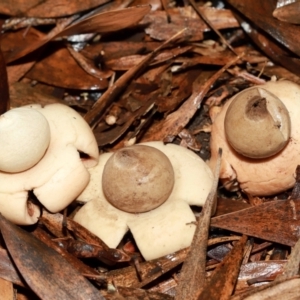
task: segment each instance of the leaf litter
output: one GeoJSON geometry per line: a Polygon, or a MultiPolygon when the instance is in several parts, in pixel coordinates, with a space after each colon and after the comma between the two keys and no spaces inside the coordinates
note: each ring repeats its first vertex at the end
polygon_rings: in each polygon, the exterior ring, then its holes
{"type": "MultiPolygon", "coordinates": [[[[297,42],[298,29],[294,12],[299,4],[277,5],[277,1],[259,2],[230,0],[221,2],[225,7],[213,7],[202,1],[87,1],[72,1],[72,5],[64,1],[18,1],[11,5],[11,1],[5,1],[0,5],[2,32],[1,47],[3,54],[0,59],[1,114],[9,108],[34,103],[64,103],[77,109],[93,129],[101,150],[109,151],[137,141],[149,141],[158,140],[180,144],[192,149],[205,159],[209,158],[209,110],[211,106],[222,103],[232,95],[246,87],[268,81],[273,75],[299,83],[299,46],[297,42]]],[[[226,192],[220,184],[217,189],[217,174],[214,188],[201,212],[194,209],[199,221],[192,246],[153,261],[144,261],[129,233],[117,249],[111,249],[98,238],[73,221],[72,217],[78,208],[78,204],[72,204],[65,213],[51,214],[44,211],[37,225],[21,228],[0,217],[0,225],[2,237],[0,252],[0,286],[7,299],[34,299],[148,299],[268,299],[294,299],[299,293],[299,172],[297,168],[295,188],[275,197],[248,199],[246,195],[226,192]],[[214,202],[217,198],[215,215],[214,202]]]]}

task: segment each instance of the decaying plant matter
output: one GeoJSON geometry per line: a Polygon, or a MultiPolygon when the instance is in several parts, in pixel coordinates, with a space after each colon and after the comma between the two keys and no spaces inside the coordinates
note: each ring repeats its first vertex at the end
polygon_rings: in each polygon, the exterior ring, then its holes
{"type": "Polygon", "coordinates": [[[298,295],[300,206],[299,202],[299,95],[299,28],[297,20],[298,1],[269,1],[233,0],[208,2],[191,0],[183,1],[159,0],[112,1],[108,0],[69,1],[3,0],[0,5],[2,32],[0,58],[0,230],[0,296],[11,300],[16,294],[18,299],[247,299],[284,298],[288,293],[298,295]],[[214,176],[206,163],[209,159],[214,176]]]}

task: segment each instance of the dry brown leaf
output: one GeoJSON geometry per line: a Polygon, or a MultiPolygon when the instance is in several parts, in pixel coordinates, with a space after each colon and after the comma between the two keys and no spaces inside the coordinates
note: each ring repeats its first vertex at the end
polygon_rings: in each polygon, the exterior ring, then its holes
{"type": "Polygon", "coordinates": [[[298,42],[298,38],[300,31],[299,26],[279,21],[275,19],[272,15],[272,13],[275,9],[277,0],[262,1],[242,0],[244,1],[236,0],[227,0],[228,4],[229,3],[262,30],[267,33],[274,39],[279,43],[293,52],[299,56],[300,54],[300,47],[298,42]]]}
{"type": "Polygon", "coordinates": [[[214,216],[218,216],[234,212],[251,207],[250,204],[247,203],[243,201],[239,201],[228,198],[224,198],[218,197],[217,206],[216,212],[214,216]]]}
{"type": "Polygon", "coordinates": [[[95,77],[90,75],[83,70],[76,62],[64,46],[52,47],[51,52],[46,56],[35,64],[33,68],[25,76],[33,80],[37,80],[41,82],[46,83],[53,86],[61,87],[69,89],[79,89],[88,90],[103,89],[108,87],[108,81],[104,78],[101,80],[95,77]]]}
{"type": "MultiPolygon", "coordinates": [[[[253,25],[246,19],[242,17],[237,17],[245,31],[250,37],[257,46],[269,57],[275,62],[283,66],[292,72],[299,75],[300,73],[300,60],[295,57],[291,56],[289,51],[284,48],[271,37],[266,33],[256,28],[255,24],[253,25]]],[[[285,77],[282,72],[279,77],[285,77]]]]}
{"type": "Polygon", "coordinates": [[[39,88],[41,84],[35,87],[25,83],[19,82],[15,82],[14,84],[10,85],[10,95],[11,107],[18,107],[36,103],[41,105],[43,106],[48,104],[57,103],[65,104],[65,102],[60,99],[43,92],[41,92],[39,88]]]}
{"type": "Polygon", "coordinates": [[[3,14],[14,16],[38,17],[42,18],[43,17],[59,17],[74,14],[86,10],[90,9],[97,6],[108,2],[110,0],[87,0],[83,1],[79,0],[48,0],[44,1],[38,0],[13,0],[15,1],[7,0],[1,0],[0,12],[3,14]]]}
{"type": "MultiPolygon", "coordinates": [[[[127,70],[131,68],[142,61],[144,59],[145,55],[140,55],[134,54],[136,55],[127,56],[123,56],[117,59],[108,60],[105,65],[111,69],[116,70],[123,70],[123,71],[127,70]]],[[[164,62],[169,61],[176,58],[176,57],[185,53],[192,49],[192,46],[188,46],[184,47],[180,47],[175,49],[170,49],[163,51],[156,56],[152,61],[150,65],[152,66],[157,64],[161,64],[164,62]]]]}
{"type": "Polygon", "coordinates": [[[111,60],[121,58],[125,56],[135,55],[141,53],[147,53],[152,51],[159,46],[162,42],[144,41],[136,41],[138,42],[124,41],[119,42],[117,41],[108,42],[96,43],[86,46],[81,52],[85,55],[90,58],[94,57],[100,53],[103,53],[103,58],[105,62],[111,60]]]}
{"type": "Polygon", "coordinates": [[[6,68],[6,64],[1,50],[0,48],[0,89],[1,93],[0,106],[0,115],[4,113],[9,109],[10,105],[9,89],[7,72],[6,68]]]}
{"type": "Polygon", "coordinates": [[[218,181],[220,170],[222,150],[219,148],[219,156],[216,165],[212,187],[201,212],[190,249],[190,250],[181,270],[180,280],[176,289],[176,295],[175,300],[194,300],[198,299],[198,295],[204,285],[205,279],[206,254],[207,248],[208,236],[210,219],[215,210],[218,181]]]}
{"type": "Polygon", "coordinates": [[[241,290],[249,287],[249,283],[258,283],[262,281],[269,281],[274,280],[278,274],[282,273],[284,265],[287,264],[285,260],[280,261],[272,260],[266,261],[258,261],[246,263],[241,266],[239,275],[236,289],[241,290]]]}
{"type": "Polygon", "coordinates": [[[97,300],[104,299],[101,295],[99,291],[82,276],[63,258],[56,252],[37,239],[29,233],[8,221],[0,214],[0,226],[2,235],[9,252],[13,260],[26,282],[35,293],[44,300],[63,299],[67,300],[76,299],[93,299],[97,300]]]}
{"type": "Polygon", "coordinates": [[[113,71],[106,68],[99,68],[95,66],[94,60],[90,60],[88,59],[79,52],[75,50],[74,49],[71,45],[67,45],[67,48],[69,52],[74,59],[81,68],[88,74],[100,80],[106,79],[112,76],[114,73],[113,71]]]}
{"type": "MultiPolygon", "coordinates": [[[[278,281],[291,278],[298,275],[299,274],[300,258],[300,239],[298,239],[298,240],[292,249],[291,253],[285,266],[284,265],[283,273],[276,278],[276,281],[278,281]]],[[[292,201],[300,198],[300,166],[297,166],[296,173],[296,182],[291,195],[290,197],[290,201],[292,201]]]]}
{"type": "Polygon", "coordinates": [[[108,32],[112,32],[123,29],[136,24],[151,10],[151,5],[144,5],[146,6],[135,7],[131,7],[123,9],[104,12],[105,13],[100,13],[74,23],[66,28],[55,37],[74,35],[72,34],[78,34],[95,32],[104,33],[108,32]]]}
{"type": "Polygon", "coordinates": [[[13,285],[12,283],[4,279],[0,278],[0,284],[1,298],[7,300],[15,300],[15,294],[14,290],[13,285]]]}
{"type": "Polygon", "coordinates": [[[152,52],[145,56],[141,62],[129,70],[120,77],[112,86],[108,88],[105,92],[97,101],[89,112],[84,117],[88,124],[93,128],[98,124],[104,112],[113,101],[123,92],[127,85],[138,73],[143,71],[147,67],[151,61],[160,50],[175,40],[182,35],[184,31],[177,32],[177,33],[163,44],[162,44],[152,52]]]}
{"type": "Polygon", "coordinates": [[[226,256],[220,265],[214,270],[212,275],[209,278],[207,282],[203,287],[202,292],[198,295],[198,299],[222,300],[226,300],[230,298],[234,289],[238,276],[243,257],[244,252],[247,240],[247,236],[243,236],[234,246],[230,253],[226,256]]]}
{"type": "Polygon", "coordinates": [[[227,64],[204,83],[195,81],[193,88],[193,92],[191,96],[184,102],[178,110],[170,114],[163,120],[159,123],[154,126],[153,127],[149,134],[146,133],[142,140],[143,142],[150,141],[157,141],[172,142],[174,139],[188,123],[200,107],[203,99],[208,91],[217,79],[222,75],[225,70],[238,61],[241,57],[235,57],[231,62],[227,64]]]}
{"type": "Polygon", "coordinates": [[[168,295],[154,292],[147,291],[147,290],[138,289],[130,288],[120,287],[114,291],[106,291],[103,293],[106,299],[109,300],[124,300],[128,299],[133,300],[171,300],[174,298],[168,295]]]}
{"type": "MultiPolygon", "coordinates": [[[[32,27],[24,29],[14,32],[7,32],[2,35],[2,40],[1,47],[5,60],[9,56],[11,52],[21,50],[25,43],[36,43],[39,39],[43,38],[44,34],[32,27]]],[[[38,53],[35,53],[35,56],[28,57],[27,60],[22,60],[8,66],[7,65],[8,78],[9,84],[19,81],[34,64],[38,57],[38,53]]]]}
{"type": "Polygon", "coordinates": [[[14,264],[13,264],[9,255],[7,252],[7,250],[3,249],[0,248],[0,278],[4,279],[20,286],[24,286],[24,282],[23,278],[20,277],[19,273],[16,268],[14,264]]]}
{"type": "Polygon", "coordinates": [[[278,276],[277,276],[275,281],[279,281],[281,280],[293,278],[299,274],[300,256],[300,241],[299,239],[293,248],[291,253],[286,264],[284,266],[282,274],[281,274],[278,276]]]}
{"type": "Polygon", "coordinates": [[[273,16],[278,19],[282,21],[294,24],[300,24],[300,15],[299,17],[300,11],[300,3],[299,1],[295,1],[297,2],[290,3],[286,5],[278,7],[273,11],[273,16]]]}
{"type": "Polygon", "coordinates": [[[140,274],[138,274],[135,267],[131,266],[117,270],[113,270],[107,273],[107,278],[109,281],[112,280],[116,286],[129,287],[136,288],[140,288],[144,286],[153,281],[167,272],[173,269],[184,261],[189,250],[190,249],[186,248],[177,252],[161,258],[150,261],[143,262],[139,264],[140,274]],[[142,281],[139,277],[139,275],[142,277],[142,281]]]}
{"type": "Polygon", "coordinates": [[[153,105],[154,101],[155,100],[151,99],[140,108],[131,114],[128,118],[125,123],[119,126],[117,125],[115,126],[111,129],[105,132],[97,132],[97,130],[94,131],[95,136],[98,144],[98,146],[103,146],[108,144],[112,144],[114,142],[124,134],[133,122],[137,120],[149,110],[153,105]]]}
{"type": "Polygon", "coordinates": [[[258,206],[248,208],[243,210],[212,218],[211,222],[211,226],[225,229],[255,237],[275,242],[286,245],[294,246],[299,237],[298,229],[300,220],[300,200],[282,200],[280,201],[271,201],[258,206]]]}
{"type": "MultiPolygon", "coordinates": [[[[187,28],[183,36],[186,41],[199,41],[203,39],[203,32],[210,29],[203,20],[200,19],[190,6],[184,6],[186,7],[169,9],[168,14],[164,11],[153,11],[145,16],[141,24],[150,24],[146,29],[146,33],[150,35],[153,38],[159,40],[166,40],[181,30],[187,28]]],[[[207,17],[217,29],[238,27],[239,26],[231,11],[206,7],[200,9],[205,12],[207,17]]]]}
{"type": "Polygon", "coordinates": [[[281,299],[290,300],[294,300],[299,299],[300,289],[300,278],[295,278],[279,282],[274,282],[270,284],[267,284],[251,290],[247,292],[231,297],[230,300],[271,300],[269,299],[276,300],[283,300],[281,299]]]}
{"type": "MultiPolygon", "coordinates": [[[[96,270],[83,263],[83,262],[68,252],[58,244],[53,241],[45,231],[38,227],[31,233],[49,247],[56,251],[58,253],[64,258],[82,275],[86,277],[93,277],[98,278],[102,277],[96,270]]],[[[105,277],[104,275],[103,278],[105,277]]]]}
{"type": "Polygon", "coordinates": [[[135,24],[141,20],[144,16],[146,14],[150,11],[151,7],[149,6],[133,7],[119,10],[115,10],[102,13],[98,13],[85,19],[80,19],[79,21],[72,24],[68,26],[71,21],[73,21],[74,17],[64,20],[60,23],[56,24],[58,25],[46,35],[38,41],[34,43],[28,43],[26,46],[22,45],[22,49],[18,51],[16,50],[9,55],[6,60],[7,62],[11,62],[20,58],[28,54],[41,47],[50,41],[58,37],[66,36],[74,34],[89,33],[99,32],[102,33],[106,32],[110,32],[122,29],[135,24]]]}

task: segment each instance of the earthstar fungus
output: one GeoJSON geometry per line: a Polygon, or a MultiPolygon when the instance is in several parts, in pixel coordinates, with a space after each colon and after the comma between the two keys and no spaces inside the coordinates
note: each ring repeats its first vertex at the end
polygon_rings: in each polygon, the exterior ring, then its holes
{"type": "Polygon", "coordinates": [[[236,96],[231,102],[227,109],[224,121],[225,133],[227,139],[229,143],[236,151],[244,156],[252,158],[264,158],[269,157],[279,152],[285,147],[289,140],[291,128],[291,124],[288,111],[280,99],[266,89],[257,86],[243,91],[236,96]]]}
{"type": "Polygon", "coordinates": [[[129,147],[118,150],[109,158],[104,167],[102,181],[102,188],[106,199],[115,207],[123,211],[131,213],[143,213],[154,209],[164,203],[170,195],[174,185],[174,173],[172,165],[170,161],[164,153],[153,147],[142,145],[136,145],[133,147],[129,147]]]}
{"type": "Polygon", "coordinates": [[[189,205],[203,206],[211,187],[214,176],[206,163],[193,152],[180,146],[172,144],[165,145],[161,142],[150,142],[122,148],[114,153],[107,153],[100,155],[99,164],[89,170],[91,174],[91,181],[82,194],[77,199],[81,201],[88,201],[75,215],[73,219],[98,236],[110,247],[117,247],[126,232],[130,230],[143,256],[146,260],[154,259],[174,252],[189,246],[192,240],[195,229],[195,217],[189,205]],[[107,192],[107,185],[112,190],[116,191],[120,185],[124,185],[117,193],[118,195],[112,203],[107,192]],[[112,165],[121,166],[121,170],[106,178],[107,170],[112,165]],[[129,183],[133,185],[129,190],[136,193],[137,197],[133,194],[131,198],[126,190],[129,183]],[[124,203],[121,201],[122,189],[126,195],[124,203]]]}
{"type": "Polygon", "coordinates": [[[273,81],[246,89],[236,95],[226,102],[222,108],[212,112],[211,157],[209,164],[213,168],[216,162],[218,149],[222,148],[223,152],[220,178],[226,188],[233,191],[240,188],[249,195],[260,196],[273,195],[293,187],[295,181],[294,174],[296,167],[300,162],[300,86],[287,80],[273,81]]]}
{"type": "Polygon", "coordinates": [[[43,157],[50,142],[50,128],[47,120],[39,111],[31,109],[27,107],[21,107],[21,108],[9,110],[4,114],[0,116],[0,146],[0,170],[4,172],[14,173],[24,171],[32,167],[43,157]]]}
{"type": "Polygon", "coordinates": [[[57,212],[63,209],[77,197],[88,184],[90,176],[87,168],[97,164],[99,154],[97,144],[91,129],[81,116],[75,111],[69,107],[61,104],[53,104],[43,107],[37,104],[13,109],[0,116],[0,142],[9,147],[6,151],[12,151],[6,153],[3,146],[1,150],[0,170],[0,213],[11,221],[17,224],[26,225],[36,223],[40,214],[40,209],[37,205],[28,202],[28,192],[32,191],[40,202],[51,212],[57,212]],[[85,153],[86,158],[80,159],[80,153],[85,153]],[[8,146],[5,141],[9,141],[8,146]]]}

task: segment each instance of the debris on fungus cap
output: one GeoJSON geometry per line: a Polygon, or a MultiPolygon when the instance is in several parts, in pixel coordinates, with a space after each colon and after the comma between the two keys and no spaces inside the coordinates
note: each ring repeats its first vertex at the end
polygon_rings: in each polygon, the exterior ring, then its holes
{"type": "Polygon", "coordinates": [[[273,195],[293,187],[295,180],[294,175],[296,168],[300,161],[300,88],[297,84],[286,80],[276,82],[271,81],[262,85],[249,88],[244,90],[233,97],[226,103],[219,112],[212,116],[211,147],[211,158],[209,164],[212,169],[215,165],[219,147],[223,150],[220,178],[227,189],[232,190],[240,189],[249,195],[258,196],[273,195]]]}
{"type": "Polygon", "coordinates": [[[123,148],[114,153],[107,153],[100,155],[99,164],[89,170],[91,174],[91,180],[88,186],[78,198],[79,201],[88,201],[75,215],[74,220],[98,236],[110,247],[117,247],[126,232],[130,230],[143,257],[147,260],[154,259],[177,251],[190,245],[195,231],[195,217],[189,205],[203,206],[212,185],[213,175],[206,163],[197,155],[191,151],[178,145],[170,144],[165,145],[161,142],[151,142],[123,148]],[[143,184],[150,184],[150,192],[146,186],[146,196],[139,205],[133,194],[133,206],[129,208],[128,203],[122,203],[122,192],[118,191],[114,204],[106,197],[107,193],[105,185],[111,185],[110,189],[116,189],[119,183],[123,185],[124,189],[128,190],[127,184],[133,184],[133,188],[129,188],[134,192],[142,193],[139,188],[144,189],[143,184]],[[107,174],[106,170],[112,161],[122,168],[128,164],[132,165],[132,176],[125,170],[112,176],[105,178],[107,174]],[[149,200],[153,200],[154,194],[161,200],[154,200],[154,204],[145,204],[149,200]],[[147,159],[146,167],[139,165],[138,162],[142,163],[147,159]],[[140,176],[135,172],[138,168],[140,176]],[[155,189],[165,188],[159,191],[155,189]],[[125,205],[126,212],[122,206],[125,205]]]}
{"type": "MultiPolygon", "coordinates": [[[[0,131],[1,129],[1,122],[7,118],[15,118],[14,124],[15,128],[26,127],[24,121],[29,122],[26,128],[18,131],[7,128],[10,132],[9,141],[19,138],[21,133],[28,135],[19,141],[11,142],[10,147],[17,148],[13,154],[19,156],[14,159],[7,155],[0,156],[0,213],[14,223],[24,225],[36,223],[40,214],[40,207],[28,201],[28,192],[32,191],[41,204],[51,212],[57,212],[63,209],[68,205],[81,193],[88,183],[90,176],[87,168],[96,165],[98,161],[98,147],[91,129],[82,117],[75,111],[69,107],[61,104],[51,104],[44,107],[37,105],[31,105],[11,110],[0,116],[0,131]],[[32,154],[36,153],[35,157],[27,155],[32,149],[32,154]],[[80,153],[84,153],[84,158],[80,158],[80,153]],[[16,169],[14,162],[19,167],[16,169]],[[37,152],[36,146],[40,148],[37,152]],[[28,136],[29,141],[25,142],[28,136]]],[[[1,147],[4,142],[0,134],[1,147]]]]}

